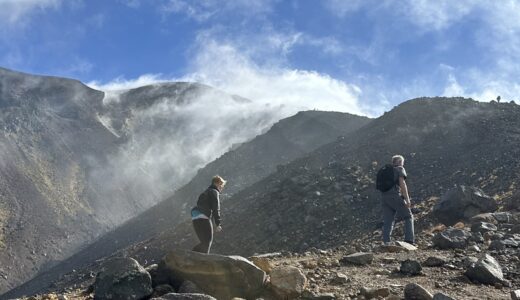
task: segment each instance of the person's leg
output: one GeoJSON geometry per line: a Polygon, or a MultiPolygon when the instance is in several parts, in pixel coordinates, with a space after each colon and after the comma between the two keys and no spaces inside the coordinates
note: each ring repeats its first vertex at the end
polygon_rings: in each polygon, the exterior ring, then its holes
{"type": "Polygon", "coordinates": [[[415,243],[414,232],[414,220],[413,215],[410,215],[410,217],[405,219],[405,241],[411,244],[413,244],[415,243]]]}
{"type": "Polygon", "coordinates": [[[394,209],[387,204],[383,198],[382,204],[383,226],[382,234],[383,242],[385,243],[389,243],[391,239],[392,238],[390,238],[394,223],[395,213],[396,213],[394,209]]]}
{"type": "Polygon", "coordinates": [[[207,219],[197,219],[193,221],[193,225],[198,238],[199,238],[200,243],[191,250],[202,253],[209,253],[212,241],[213,236],[213,232],[211,220],[207,219]]]}
{"type": "Polygon", "coordinates": [[[411,244],[415,243],[414,234],[414,223],[413,225],[414,220],[413,215],[411,212],[410,208],[406,207],[403,200],[403,203],[398,205],[396,208],[397,212],[397,213],[404,221],[404,232],[405,236],[404,238],[405,242],[411,243],[411,244]]]}

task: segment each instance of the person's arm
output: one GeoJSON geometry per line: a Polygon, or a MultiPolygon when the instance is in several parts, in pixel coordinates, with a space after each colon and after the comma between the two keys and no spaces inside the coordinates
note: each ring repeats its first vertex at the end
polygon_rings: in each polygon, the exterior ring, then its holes
{"type": "Polygon", "coordinates": [[[221,222],[220,207],[219,192],[215,190],[212,190],[211,193],[212,197],[211,201],[211,205],[213,218],[217,227],[221,227],[221,222]]]}
{"type": "Polygon", "coordinates": [[[407,185],[404,178],[400,176],[399,179],[399,184],[402,196],[404,197],[404,200],[407,207],[411,207],[410,197],[409,197],[407,185]]]}

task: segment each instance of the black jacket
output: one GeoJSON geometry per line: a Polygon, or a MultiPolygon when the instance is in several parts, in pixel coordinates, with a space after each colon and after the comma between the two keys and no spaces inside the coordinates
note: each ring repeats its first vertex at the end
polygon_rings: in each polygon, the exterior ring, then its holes
{"type": "Polygon", "coordinates": [[[217,226],[221,225],[220,207],[219,194],[220,194],[217,188],[213,185],[206,189],[203,193],[201,193],[198,199],[196,207],[198,210],[209,218],[213,218],[217,226]]]}

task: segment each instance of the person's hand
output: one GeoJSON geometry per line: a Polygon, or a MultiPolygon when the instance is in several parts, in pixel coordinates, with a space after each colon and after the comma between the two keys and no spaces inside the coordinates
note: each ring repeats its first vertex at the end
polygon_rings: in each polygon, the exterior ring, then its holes
{"type": "Polygon", "coordinates": [[[409,199],[405,199],[405,205],[407,208],[411,208],[412,204],[411,206],[411,201],[409,199]]]}
{"type": "Polygon", "coordinates": [[[222,230],[222,226],[220,225],[216,227],[216,232],[221,232],[222,230]]]}

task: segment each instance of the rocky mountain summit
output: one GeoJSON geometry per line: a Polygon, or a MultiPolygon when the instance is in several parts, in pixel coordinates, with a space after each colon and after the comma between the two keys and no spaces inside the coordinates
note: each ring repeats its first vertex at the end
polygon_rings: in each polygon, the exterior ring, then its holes
{"type": "MultiPolygon", "coordinates": [[[[250,257],[256,254],[279,252],[277,256],[266,258],[272,269],[257,265],[272,279],[277,277],[273,267],[282,266],[297,268],[302,272],[292,271],[293,279],[280,285],[296,287],[285,294],[286,288],[267,286],[268,294],[257,296],[262,298],[345,299],[397,298],[417,299],[516,299],[519,287],[518,254],[519,197],[518,190],[520,155],[520,107],[511,103],[483,103],[461,98],[422,98],[405,102],[379,118],[333,142],[305,156],[277,168],[275,172],[233,195],[223,203],[224,231],[216,236],[213,252],[250,257]],[[380,247],[379,197],[374,187],[375,173],[395,153],[404,154],[410,191],[414,204],[418,249],[402,244],[380,247]],[[445,207],[462,211],[445,220],[438,217],[445,207]],[[301,288],[301,278],[300,273],[306,277],[301,288]],[[495,205],[480,205],[491,202],[495,205]]],[[[160,262],[173,249],[189,249],[196,243],[190,221],[186,221],[175,228],[151,235],[149,239],[119,250],[112,257],[132,257],[146,267],[160,262]]],[[[71,297],[88,298],[95,295],[95,289],[89,289],[108,257],[79,270],[61,276],[52,289],[71,297]]],[[[394,234],[399,238],[403,231],[399,222],[394,234]]],[[[181,291],[175,282],[169,282],[172,291],[181,291]]],[[[173,276],[181,281],[186,278],[173,276]]]]}

